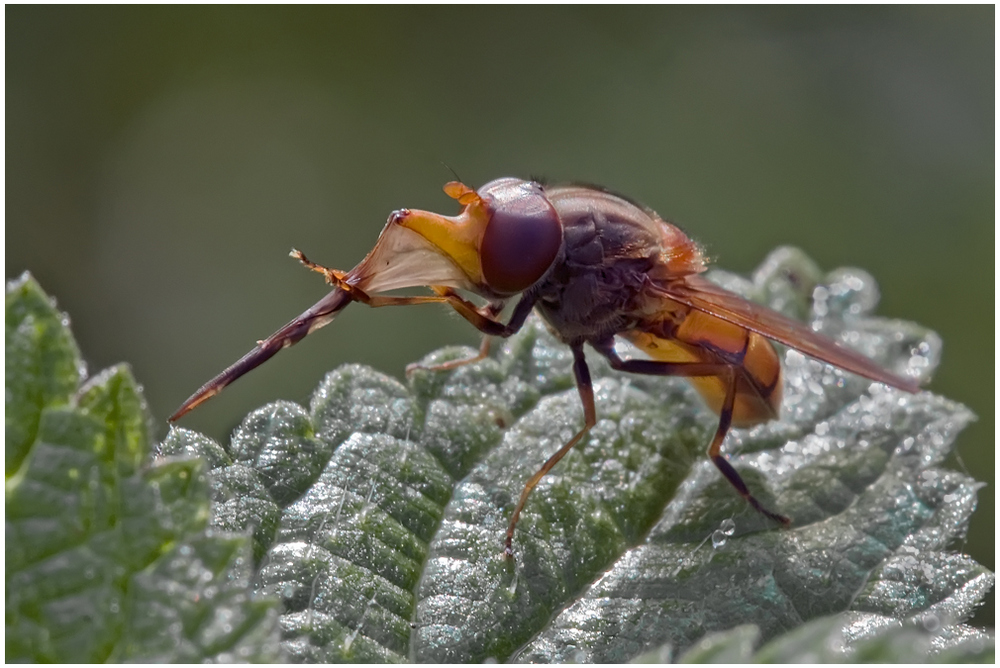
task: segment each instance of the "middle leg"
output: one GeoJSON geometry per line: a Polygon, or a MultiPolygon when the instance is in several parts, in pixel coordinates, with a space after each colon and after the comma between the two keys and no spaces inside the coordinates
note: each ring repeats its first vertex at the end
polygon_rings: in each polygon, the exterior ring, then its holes
{"type": "Polygon", "coordinates": [[[509,558],[513,557],[512,541],[516,525],[529,496],[536,485],[583,437],[596,423],[596,409],[592,383],[589,371],[585,359],[582,344],[572,345],[574,361],[573,369],[579,394],[584,408],[584,427],[546,461],[543,465],[528,481],[523,489],[508,526],[505,542],[504,554],[509,558]]]}

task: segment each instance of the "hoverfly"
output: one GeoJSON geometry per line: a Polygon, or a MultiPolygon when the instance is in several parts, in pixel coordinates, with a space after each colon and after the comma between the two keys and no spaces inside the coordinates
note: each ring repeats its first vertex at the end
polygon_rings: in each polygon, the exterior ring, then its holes
{"type": "Polygon", "coordinates": [[[686,377],[720,419],[706,454],[751,507],[786,527],[791,519],[762,506],[720,450],[731,426],[749,426],[777,418],[781,401],[781,364],[770,339],[847,371],[914,394],[920,390],[916,380],[891,373],[863,355],[843,347],[799,323],[714,285],[702,276],[707,264],[700,248],[677,227],[635,202],[597,187],[582,185],[547,185],[511,177],[493,180],[476,191],[457,181],[446,184],[443,191],[463,207],[454,218],[424,211],[403,209],[392,212],[372,251],[349,273],[322,267],[295,250],[291,255],[322,275],[335,289],[195,392],[169,419],[173,422],[276,353],[330,322],[346,306],[355,300],[373,307],[445,302],[485,335],[478,355],[431,368],[443,371],[486,357],[491,337],[507,337],[518,331],[534,308],[572,352],[574,375],[584,414],[584,426],[526,482],[506,531],[505,554],[511,556],[515,525],[533,488],[596,424],[595,397],[584,353],[585,343],[605,357],[613,368],[632,373],[686,377]],[[622,359],[614,348],[617,335],[646,353],[650,359],[622,359]],[[427,285],[434,294],[419,296],[387,295],[388,290],[427,285]],[[473,293],[487,302],[480,307],[461,296],[457,290],[473,293]],[[499,319],[509,301],[517,299],[506,324],[499,319]]]}

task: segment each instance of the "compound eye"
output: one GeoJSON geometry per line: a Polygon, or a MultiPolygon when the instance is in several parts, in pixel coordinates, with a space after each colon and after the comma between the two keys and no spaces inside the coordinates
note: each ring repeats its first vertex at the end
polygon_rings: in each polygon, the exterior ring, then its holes
{"type": "Polygon", "coordinates": [[[539,280],[548,270],[558,254],[562,244],[562,227],[557,213],[537,184],[516,179],[504,179],[488,183],[478,192],[493,210],[482,239],[480,250],[480,258],[484,278],[489,287],[501,294],[512,294],[524,291],[539,280]]]}

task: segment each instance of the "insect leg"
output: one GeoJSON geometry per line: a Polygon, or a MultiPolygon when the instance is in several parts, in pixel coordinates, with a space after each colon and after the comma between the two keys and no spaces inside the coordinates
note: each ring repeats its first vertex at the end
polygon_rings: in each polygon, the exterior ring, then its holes
{"type": "MultiPolygon", "coordinates": [[[[429,366],[416,363],[412,363],[406,366],[405,372],[408,377],[416,371],[420,370],[432,372],[439,372],[451,370],[483,360],[488,356],[491,346],[491,337],[487,334],[482,335],[480,347],[478,353],[470,357],[452,360],[439,364],[429,366]]],[[[497,312],[503,307],[501,303],[497,312]]]]}
{"type": "Polygon", "coordinates": [[[584,427],[544,463],[542,467],[527,481],[511,518],[506,535],[504,552],[507,557],[513,557],[512,542],[515,528],[520,515],[531,492],[537,484],[582,438],[596,423],[596,410],[592,383],[589,371],[585,360],[582,344],[577,344],[572,346],[574,361],[573,369],[579,394],[584,408],[584,427]]]}
{"type": "Polygon", "coordinates": [[[229,367],[206,383],[185,401],[168,419],[173,422],[220,392],[228,385],[274,356],[277,352],[299,341],[310,333],[330,322],[340,311],[354,300],[373,306],[431,303],[448,303],[451,297],[440,295],[398,297],[377,295],[372,296],[345,281],[343,272],[318,265],[307,259],[301,252],[293,250],[291,254],[308,268],[324,275],[335,289],[311,307],[266,339],[257,342],[257,346],[229,367]]]}
{"type": "Polygon", "coordinates": [[[293,249],[289,255],[310,269],[324,275],[328,284],[332,285],[348,293],[352,299],[372,307],[421,304],[428,303],[448,303],[450,298],[442,294],[435,295],[401,296],[371,295],[346,280],[347,273],[342,271],[325,267],[311,261],[300,251],[293,249]]]}
{"type": "Polygon", "coordinates": [[[523,296],[516,306],[508,323],[505,324],[495,319],[500,312],[491,312],[492,303],[481,309],[462,297],[453,288],[442,286],[431,286],[432,290],[446,299],[456,312],[483,333],[492,336],[508,337],[517,332],[523,325],[535,302],[535,297],[523,296]]]}
{"type": "Polygon", "coordinates": [[[402,296],[370,295],[360,288],[345,281],[347,273],[319,265],[311,261],[300,251],[293,249],[290,254],[308,268],[324,275],[328,283],[348,292],[353,299],[372,307],[433,303],[448,303],[465,319],[486,335],[508,337],[520,329],[534,305],[535,297],[522,297],[515,309],[508,324],[503,324],[496,319],[506,302],[492,302],[481,308],[463,298],[451,287],[436,285],[429,286],[436,294],[432,296],[402,296]]]}
{"type": "Polygon", "coordinates": [[[481,308],[461,297],[454,289],[444,286],[429,286],[437,295],[427,296],[401,296],[371,295],[346,281],[346,272],[328,268],[311,261],[300,251],[293,249],[290,255],[311,270],[323,274],[327,282],[349,293],[353,299],[372,307],[434,303],[448,303],[464,318],[484,334],[478,354],[470,357],[427,367],[412,363],[406,367],[407,376],[417,369],[432,371],[445,371],[476,362],[486,358],[490,349],[490,336],[510,336],[522,326],[535,300],[522,298],[517,306],[510,322],[505,325],[497,320],[505,305],[504,301],[492,302],[481,308]]]}
{"type": "Polygon", "coordinates": [[[719,424],[714,437],[709,446],[707,453],[715,465],[742,497],[756,510],[767,517],[787,527],[791,524],[790,518],[767,509],[753,496],[739,474],[721,452],[721,446],[730,428],[736,393],[737,377],[735,367],[728,367],[729,371],[725,376],[728,385],[720,416],[719,424]]]}
{"type": "Polygon", "coordinates": [[[289,254],[289,256],[297,260],[308,269],[324,275],[328,284],[340,287],[343,280],[346,276],[346,272],[326,267],[313,262],[306,257],[301,251],[293,248],[289,254]]]}
{"type": "Polygon", "coordinates": [[[475,355],[464,359],[454,360],[437,365],[425,366],[418,364],[407,365],[406,372],[408,376],[416,370],[439,371],[449,370],[485,359],[488,355],[491,345],[490,336],[507,337],[518,331],[523,325],[535,302],[534,298],[524,297],[518,302],[507,325],[497,320],[505,305],[504,301],[491,302],[481,309],[464,299],[452,289],[444,286],[430,286],[437,294],[447,298],[450,305],[464,318],[483,333],[479,352],[475,355]]]}
{"type": "Polygon", "coordinates": [[[707,451],[708,457],[741,496],[756,510],[767,517],[787,526],[791,523],[790,518],[767,509],[753,496],[739,474],[721,452],[721,446],[730,428],[735,401],[738,375],[742,372],[738,367],[723,363],[687,362],[665,362],[653,360],[622,360],[614,350],[613,340],[594,344],[595,349],[606,357],[613,368],[623,371],[651,375],[694,377],[717,376],[726,382],[726,393],[720,413],[719,424],[707,451]]]}
{"type": "Polygon", "coordinates": [[[342,290],[336,288],[303,313],[295,318],[266,339],[258,342],[256,347],[222,372],[207,382],[192,395],[170,416],[169,421],[174,422],[191,410],[218,393],[238,378],[265,362],[281,350],[299,341],[310,333],[330,322],[340,311],[353,301],[352,295],[342,290]]]}

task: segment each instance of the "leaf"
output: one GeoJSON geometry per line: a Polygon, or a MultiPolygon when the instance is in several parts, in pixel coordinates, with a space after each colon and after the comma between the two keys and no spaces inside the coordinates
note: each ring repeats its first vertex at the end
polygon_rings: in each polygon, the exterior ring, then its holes
{"type": "MultiPolygon", "coordinates": [[[[749,508],[702,455],[717,422],[683,380],[619,374],[592,358],[598,425],[537,486],[516,529],[514,563],[500,556],[507,522],[526,479],[581,427],[583,416],[571,369],[571,354],[534,318],[490,358],[446,373],[417,371],[406,385],[364,366],[348,365],[326,375],[307,408],[281,401],[252,412],[237,430],[227,450],[195,432],[174,428],[164,445],[165,452],[202,453],[212,466],[213,526],[253,531],[259,591],[281,598],[283,647],[297,661],[381,661],[480,662],[484,660],[621,662],[669,643],[671,656],[736,657],[794,631],[826,637],[806,623],[846,613],[861,656],[868,630],[938,618],[933,638],[970,638],[961,623],[993,584],[993,573],[947,549],[963,536],[979,485],[967,476],[941,468],[959,432],[974,417],[965,407],[927,392],[910,396],[811,360],[792,350],[784,351],[784,404],[780,420],[729,434],[723,449],[763,503],[793,517],[792,529],[780,530],[749,508]],[[706,634],[754,623],[735,645],[700,646],[706,634]]],[[[939,360],[941,343],[935,334],[913,324],[874,316],[879,293],[870,275],[847,268],[824,275],[799,250],[778,249],[749,280],[717,271],[715,280],[750,298],[770,304],[902,374],[928,380],[939,360]]],[[[444,349],[421,362],[430,365],[471,354],[468,349],[444,349]]],[[[944,640],[932,640],[925,653],[958,650],[944,640]]],[[[902,650],[890,642],[872,656],[902,650]]]]}
{"type": "MultiPolygon", "coordinates": [[[[992,662],[995,652],[995,641],[991,633],[957,624],[948,631],[925,623],[903,622],[889,619],[875,620],[872,616],[843,613],[814,620],[775,639],[754,651],[760,637],[759,629],[751,624],[707,635],[678,659],[678,663],[904,663],[981,663],[992,662]]],[[[639,656],[636,662],[653,662],[670,656],[670,646],[665,646],[639,656]]]]}
{"type": "Polygon", "coordinates": [[[709,634],[690,649],[679,659],[678,663],[749,663],[752,658],[754,645],[758,643],[760,636],[760,630],[754,625],[750,624],[736,627],[728,632],[709,634]]]}
{"type": "Polygon", "coordinates": [[[5,306],[5,369],[6,379],[5,410],[6,477],[10,479],[21,465],[36,435],[42,410],[46,405],[66,405],[85,374],[79,351],[69,331],[66,317],[54,310],[54,304],[26,272],[18,280],[7,282],[5,306]]]}
{"type": "Polygon", "coordinates": [[[106,370],[79,387],[82,365],[66,320],[29,274],[7,284],[6,315],[7,463],[17,462],[17,470],[6,478],[6,657],[8,661],[94,662],[103,660],[136,661],[272,660],[278,657],[274,603],[250,597],[251,561],[245,536],[206,531],[209,515],[208,480],[201,460],[174,458],[149,461],[149,413],[129,369],[123,365],[106,370]]]}

